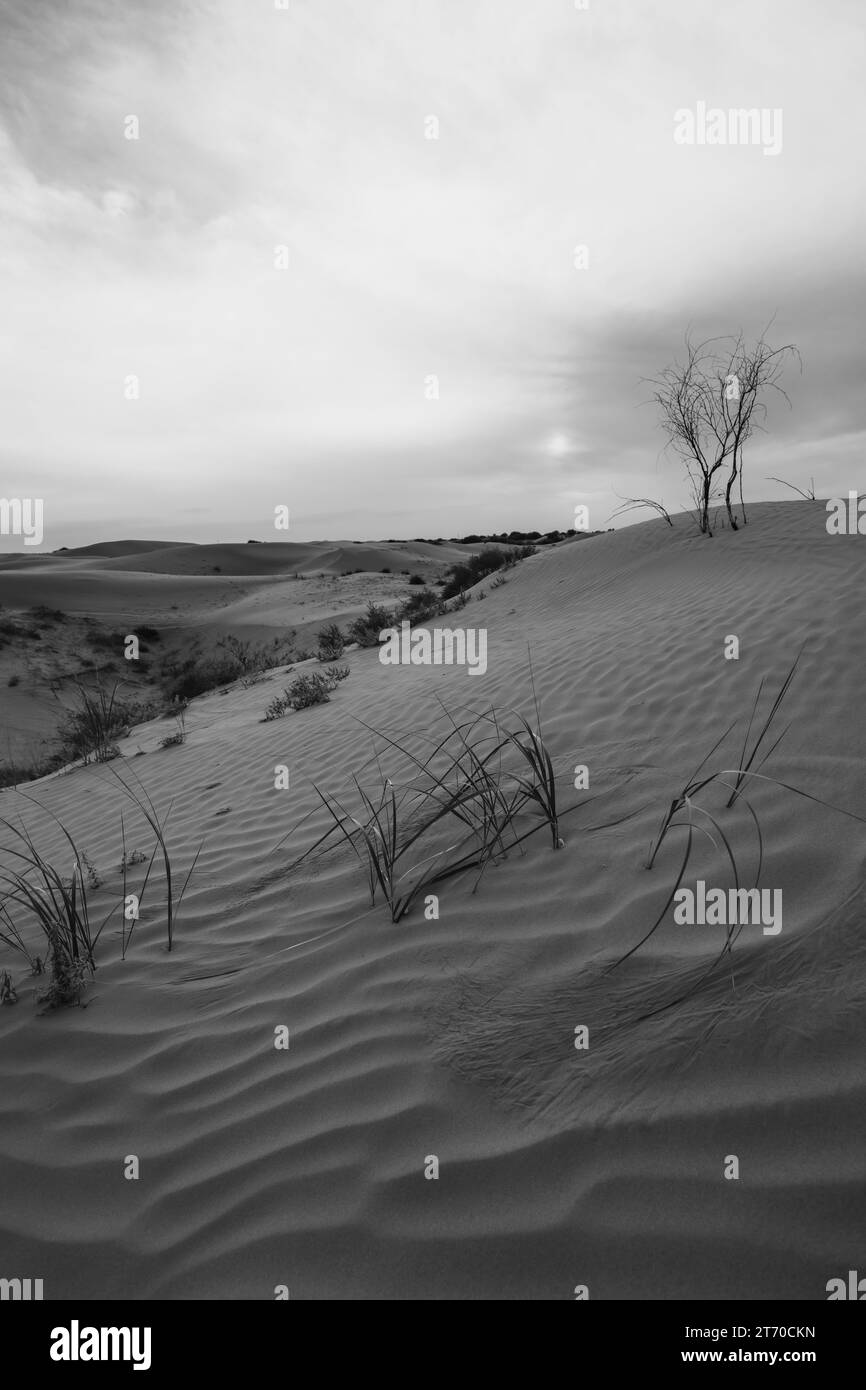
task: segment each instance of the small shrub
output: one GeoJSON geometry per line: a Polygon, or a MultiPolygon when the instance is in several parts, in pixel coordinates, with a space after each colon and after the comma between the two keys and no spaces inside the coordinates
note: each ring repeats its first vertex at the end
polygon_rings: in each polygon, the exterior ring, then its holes
{"type": "Polygon", "coordinates": [[[170,700],[183,699],[187,700],[232,682],[240,677],[242,670],[237,661],[230,657],[208,659],[195,656],[191,656],[180,662],[172,662],[163,666],[161,676],[165,693],[170,700]]]}
{"type": "Polygon", "coordinates": [[[79,855],[81,865],[86,873],[89,887],[95,890],[102,886],[102,880],[99,875],[97,870],[88,856],[83,850],[79,855]]]}
{"type": "Polygon", "coordinates": [[[137,865],[146,862],[147,856],[142,852],[138,850],[131,850],[123,854],[119,867],[121,871],[137,865]]]}
{"type": "Polygon", "coordinates": [[[329,702],[330,695],[339,683],[349,676],[351,669],[347,666],[333,666],[321,672],[301,673],[281,695],[275,696],[266,709],[264,719],[268,722],[282,717],[290,709],[296,711],[329,702]]]}
{"type": "Polygon", "coordinates": [[[441,596],[431,589],[423,588],[414,593],[400,606],[395,615],[395,622],[406,620],[415,623],[424,622],[443,613],[445,609],[445,605],[441,596]]]}
{"type": "Polygon", "coordinates": [[[504,568],[510,568],[520,560],[537,553],[537,547],[531,543],[523,545],[509,545],[507,549],[496,546],[470,556],[467,561],[454,565],[443,589],[443,596],[447,598],[456,597],[458,593],[472,586],[488,575],[504,568]]]}
{"type": "Polygon", "coordinates": [[[288,697],[284,694],[274,696],[266,708],[264,716],[264,721],[269,722],[275,720],[283,716],[289,707],[288,697]]]}
{"type": "Polygon", "coordinates": [[[17,674],[12,674],[9,678],[7,683],[9,687],[14,687],[20,684],[20,676],[17,674]]]}
{"type": "Polygon", "coordinates": [[[296,711],[329,701],[330,692],[334,687],[319,673],[304,673],[296,678],[286,692],[286,696],[288,707],[296,711]]]}
{"type": "Polygon", "coordinates": [[[416,573],[409,578],[409,584],[413,586],[419,586],[424,585],[425,582],[422,576],[416,573]]]}
{"type": "Polygon", "coordinates": [[[320,661],[329,661],[338,659],[343,653],[345,642],[344,636],[337,623],[329,623],[318,632],[318,649],[317,654],[320,661]]]}
{"type": "Polygon", "coordinates": [[[395,616],[393,612],[383,606],[370,602],[364,615],[355,619],[349,626],[348,633],[350,640],[356,642],[362,647],[368,647],[377,646],[379,642],[379,634],[382,630],[394,626],[395,616]]]}
{"type": "Polygon", "coordinates": [[[80,998],[86,986],[87,966],[83,956],[71,954],[60,931],[49,925],[47,932],[50,952],[50,974],[48,986],[45,992],[38,996],[38,1001],[51,1010],[80,1003],[80,998]]]}
{"type": "Polygon", "coordinates": [[[76,688],[77,704],[66,711],[64,718],[57,731],[62,751],[66,758],[83,758],[86,765],[91,759],[105,763],[120,754],[111,737],[122,733],[139,715],[139,707],[118,697],[119,682],[110,691],[100,685],[90,689],[80,684],[76,688]]]}
{"type": "Polygon", "coordinates": [[[176,728],[175,732],[162,738],[159,743],[159,747],[163,749],[182,745],[185,741],[186,736],[185,725],[185,713],[182,708],[176,716],[176,728]]]}

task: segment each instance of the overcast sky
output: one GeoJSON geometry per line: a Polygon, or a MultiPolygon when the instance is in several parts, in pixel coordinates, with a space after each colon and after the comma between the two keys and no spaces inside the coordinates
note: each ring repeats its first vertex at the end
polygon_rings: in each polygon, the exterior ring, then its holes
{"type": "MultiPolygon", "coordinates": [[[[747,459],[747,497],[792,496],[764,479],[775,473],[830,495],[863,484],[864,129],[862,0],[661,0],[588,0],[397,0],[244,0],[0,0],[0,462],[0,496],[45,498],[45,548],[111,538],[274,539],[273,507],[290,506],[293,538],[447,535],[489,529],[569,527],[577,502],[603,527],[620,494],[657,495],[673,510],[687,500],[680,465],[668,457],[642,380],[675,357],[688,324],[701,334],[757,330],[776,313],[772,339],[798,343],[805,368],[785,374],[793,409],[775,407],[747,459]],[[676,144],[675,111],[707,107],[781,109],[782,148],[676,144]],[[140,399],[124,398],[129,376],[139,378],[140,399]],[[138,118],[139,139],[125,139],[126,117],[138,118]],[[588,268],[575,268],[575,246],[588,247],[588,268]],[[275,267],[276,246],[287,247],[287,270],[275,267]]],[[[21,549],[20,538],[0,536],[0,549],[21,549]]]]}

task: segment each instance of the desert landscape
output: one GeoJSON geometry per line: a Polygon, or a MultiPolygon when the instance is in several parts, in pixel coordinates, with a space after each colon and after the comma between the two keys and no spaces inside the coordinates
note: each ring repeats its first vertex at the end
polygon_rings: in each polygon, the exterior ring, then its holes
{"type": "Polygon", "coordinates": [[[828,1378],[851,1346],[831,1301],[866,1301],[866,730],[859,701],[866,662],[866,422],[862,408],[864,19],[852,0],[680,0],[654,7],[627,0],[327,0],[0,1],[0,1307],[16,1304],[7,1374],[79,1360],[224,1378],[285,1356],[290,1302],[574,1302],[584,1360],[661,1375],[681,1360],[814,1361],[828,1378]],[[195,1302],[235,1304],[222,1329],[195,1302]]]}
{"type": "MultiPolygon", "coordinates": [[[[866,654],[863,627],[851,622],[863,581],[858,537],[829,537],[821,502],[759,503],[746,528],[704,539],[682,518],[549,545],[468,591],[461,619],[488,629],[488,670],[382,665],[377,651],[355,646],[342,657],[351,673],[326,703],[262,722],[282,669],[189,700],[183,744],[162,748],[163,719],[137,725],[118,741],[119,757],[57,772],[2,794],[3,825],[21,825],[50,863],[73,869],[64,825],[93,868],[87,908],[94,923],[119,902],[128,857],[127,892],[139,887],[155,838],[134,796],[164,817],[176,892],[194,862],[167,952],[165,870],[158,858],[136,923],[108,920],[77,1009],[38,1006],[44,984],[5,943],[0,964],[13,978],[18,1004],[1,1010],[4,1258],[17,1268],[43,1270],[53,1298],[264,1298],[284,1284],[295,1298],[568,1298],[582,1284],[597,1298],[820,1298],[833,1271],[855,1266],[863,1235],[853,1199],[864,1179],[862,1035],[865,733],[851,714],[866,654]],[[324,795],[352,806],[354,777],[374,800],[390,778],[407,838],[425,761],[451,728],[495,711],[503,727],[520,714],[539,727],[555,771],[562,847],[542,833],[493,851],[485,867],[428,884],[438,915],[418,896],[396,922],[380,889],[372,906],[362,860],[344,836],[313,848],[330,827],[324,795]],[[737,725],[707,765],[732,786],[759,683],[764,681],[750,746],[798,652],[803,652],[777,717],[788,731],[747,793],[763,838],[762,880],[784,893],[784,928],[775,936],[747,924],[726,952],[725,927],[676,927],[669,910],[650,940],[613,970],[658,917],[680,870],[684,833],[664,841],[650,872],[644,865],[661,817],[730,723],[737,725]],[[732,627],[742,642],[739,661],[723,659],[732,627]],[[739,1158],[739,1183],[723,1181],[727,1155],[739,1158]],[[140,1162],[138,1181],[123,1180],[130,1155],[140,1162]],[[577,767],[588,769],[588,790],[573,790],[577,767]]],[[[117,560],[35,558],[26,597],[120,622],[204,605],[204,580],[131,543],[117,560]]],[[[725,834],[696,842],[684,880],[733,881],[728,842],[749,887],[755,882],[756,829],[743,801],[725,811],[728,787],[712,784],[695,796],[725,834]]],[[[222,579],[209,609],[262,632],[277,624],[279,547],[262,547],[228,605],[222,579]]],[[[318,621],[354,607],[357,576],[314,589],[318,621]]],[[[4,612],[22,597],[23,560],[0,572],[4,612]]],[[[529,801],[515,824],[547,830],[541,806],[529,801]]],[[[231,573],[237,548],[211,547],[207,556],[231,573]]],[[[429,564],[426,547],[375,552],[429,564]]],[[[419,851],[399,862],[410,886],[419,851]]],[[[447,828],[445,865],[461,826],[447,828]]],[[[297,670],[325,670],[314,656],[297,670]]]]}

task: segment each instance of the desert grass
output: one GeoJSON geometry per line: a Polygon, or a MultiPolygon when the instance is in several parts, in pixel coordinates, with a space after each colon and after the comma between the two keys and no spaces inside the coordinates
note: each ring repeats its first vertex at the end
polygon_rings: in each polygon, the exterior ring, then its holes
{"type": "Polygon", "coordinates": [[[95,951],[103,930],[120,905],[115,904],[98,923],[93,918],[85,875],[82,871],[83,857],[70,831],[53,815],[72,853],[72,875],[66,875],[38,850],[29,831],[3,818],[0,824],[11,837],[11,842],[3,848],[12,861],[9,867],[0,867],[0,888],[4,892],[0,908],[0,941],[25,956],[34,974],[40,974],[44,964],[50,970],[48,987],[39,1000],[51,1009],[79,1002],[88,980],[96,971],[95,951]],[[13,913],[22,915],[43,934],[44,958],[28,948],[13,913]]]}
{"type": "MultiPolygon", "coordinates": [[[[157,854],[161,857],[166,885],[165,927],[167,949],[170,954],[173,949],[177,920],[186,891],[204,846],[204,839],[200,842],[177,896],[174,891],[176,882],[171,854],[166,839],[166,831],[173,804],[170,803],[164,815],[160,815],[146,789],[136,775],[132,773],[137,786],[132,786],[112,767],[112,772],[153,831],[155,843],[144,881],[146,885],[157,854]]],[[[126,897],[127,854],[125,836],[125,827],[121,817],[122,859],[124,882],[124,902],[126,897]]],[[[129,937],[124,937],[124,954],[135,923],[129,928],[129,937]]],[[[139,900],[143,895],[143,888],[139,894],[139,900]]]]}
{"type": "MultiPolygon", "coordinates": [[[[788,670],[762,719],[757,718],[766,679],[761,679],[746,724],[739,760],[734,767],[722,766],[710,771],[708,766],[737,725],[736,719],[718,738],[666,810],[657,833],[652,842],[645,867],[651,870],[664,843],[673,831],[685,830],[686,838],[676,877],[655,920],[635,945],[607,967],[607,973],[620,967],[643,947],[661,926],[687,873],[698,836],[705,836],[731,867],[736,890],[745,879],[743,856],[734,851],[731,834],[722,826],[719,812],[714,813],[695,799],[714,784],[730,793],[723,809],[727,811],[740,804],[749,816],[754,836],[755,867],[750,877],[750,888],[759,888],[765,857],[765,836],[759,815],[742,790],[753,780],[780,788],[863,824],[866,818],[824,800],[799,787],[761,771],[792,725],[776,731],[780,709],[793,681],[803,653],[802,647],[788,670]]],[[[641,1017],[646,1018],[685,1001],[731,953],[744,925],[728,923],[719,953],[686,992],[641,1017]]]]}
{"type": "MultiPolygon", "coordinates": [[[[29,830],[0,817],[0,826],[9,837],[2,849],[9,862],[0,866],[0,942],[26,959],[33,974],[48,973],[48,987],[38,1000],[50,1009],[78,1003],[97,967],[96,950],[104,929],[119,910],[123,909],[120,956],[125,959],[137,919],[137,912],[128,922],[125,909],[130,900],[128,867],[146,862],[144,877],[134,896],[140,908],[155,864],[161,859],[165,880],[165,927],[167,951],[172,951],[181,905],[204,844],[198,847],[180,888],[165,834],[172,806],[161,816],[145,788],[128,784],[114,769],[110,769],[154,833],[154,844],[150,857],[127,850],[125,817],[121,812],[122,870],[122,896],[99,919],[94,915],[91,895],[101,884],[85,852],[79,846],[67,824],[49,812],[71,851],[72,867],[69,874],[39,851],[29,830]],[[41,948],[32,947],[34,929],[41,948]]],[[[34,798],[26,798],[44,810],[34,798]]]]}
{"type": "Polygon", "coordinates": [[[71,758],[81,758],[86,765],[92,760],[103,764],[116,756],[118,751],[113,741],[139,714],[139,709],[121,696],[121,682],[115,682],[111,689],[98,682],[93,689],[79,682],[74,686],[75,703],[66,710],[58,729],[58,736],[63,754],[71,758]]]}
{"type": "MultiPolygon", "coordinates": [[[[554,849],[562,847],[560,820],[596,798],[588,797],[563,811],[557,801],[557,775],[537,717],[535,728],[525,717],[490,709],[458,721],[445,709],[449,728],[425,756],[418,756],[404,743],[359,721],[368,731],[412,768],[412,779],[401,787],[382,771],[378,753],[379,787],[371,790],[354,777],[355,804],[348,806],[335,795],[315,787],[331,825],[288,869],[293,870],[309,856],[344,842],[365,868],[372,906],[380,892],[395,923],[403,919],[420,897],[445,880],[474,871],[473,893],[490,863],[503,858],[541,830],[548,829],[554,849]]],[[[626,816],[586,830],[600,830],[631,817],[626,816]]]]}
{"type": "Polygon", "coordinates": [[[267,706],[264,716],[264,722],[269,722],[281,717],[289,710],[299,711],[320,704],[328,703],[331,695],[338,685],[350,675],[350,667],[334,665],[321,672],[300,673],[283,693],[274,697],[267,706]]]}
{"type": "Polygon", "coordinates": [[[175,716],[175,732],[169,735],[162,737],[159,741],[159,748],[162,749],[183,745],[186,740],[185,715],[185,708],[181,708],[175,716]]]}
{"type": "Polygon", "coordinates": [[[317,654],[319,661],[336,661],[342,656],[345,645],[345,637],[338,624],[331,622],[320,629],[317,635],[318,648],[317,654]]]}

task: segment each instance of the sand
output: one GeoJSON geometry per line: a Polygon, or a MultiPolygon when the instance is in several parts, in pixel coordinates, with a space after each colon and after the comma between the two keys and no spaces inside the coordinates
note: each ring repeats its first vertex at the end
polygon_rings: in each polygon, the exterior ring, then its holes
{"type": "MultiPolygon", "coordinates": [[[[488,631],[488,671],[382,666],[374,649],[349,654],[350,676],[327,704],[265,724],[260,719],[281,678],[192,701],[184,746],[159,750],[164,722],[133,729],[112,769],[139,779],[168,821],[175,870],[182,874],[205,839],[168,954],[157,883],[125,961],[109,927],[84,1007],[38,1014],[35,979],[1,946],[0,967],[13,971],[20,1002],[0,1009],[0,1222],[3,1274],[44,1278],[46,1298],[272,1298],[278,1284],[300,1299],[569,1299],[584,1284],[593,1299],[824,1299],[827,1280],[863,1265],[866,1163],[862,1016],[866,983],[863,824],[767,784],[750,794],[764,833],[764,885],[784,891],[784,930],[774,938],[746,926],[728,962],[683,1003],[638,1021],[692,985],[719,950],[720,929],[663,925],[640,955],[605,974],[655,920],[679,865],[682,841],[664,846],[651,873],[643,865],[661,813],[724,728],[748,710],[762,675],[775,687],[806,643],[783,713],[791,728],[766,771],[866,817],[866,731],[858,703],[866,655],[862,537],[828,537],[821,503],[754,505],[747,529],[706,539],[660,520],[538,553],[457,619],[488,631]],[[488,871],[474,895],[470,879],[442,884],[438,921],[417,908],[395,926],[381,903],[370,911],[362,869],[347,847],[290,868],[327,825],[312,784],[342,795],[373,753],[365,722],[420,749],[443,727],[442,707],[531,711],[528,646],[563,805],[573,804],[572,769],[586,763],[595,802],[563,820],[563,850],[542,833],[488,871]],[[275,765],[289,766],[290,789],[274,790],[275,765]],[[729,633],[740,637],[739,661],[722,657],[729,633]],[[123,1177],[127,1155],[140,1159],[138,1180],[123,1177]],[[589,1049],[574,1049],[577,1026],[589,1027],[589,1049]],[[288,1051],[273,1046],[280,1025],[291,1031],[288,1051]],[[729,1155],[739,1158],[739,1179],[723,1176],[729,1155]],[[423,1176],[435,1154],[439,1179],[423,1176]]],[[[52,814],[67,822],[105,881],[93,901],[108,906],[119,892],[121,788],[109,767],[88,766],[41,782],[0,796],[0,814],[24,821],[45,853],[64,854],[52,814]]],[[[187,547],[66,558],[65,596],[103,585],[106,612],[135,574],[163,597],[198,582],[187,547]]],[[[29,603],[49,603],[51,563],[38,559],[12,572],[34,584],[29,603]]],[[[723,855],[703,840],[690,879],[723,875],[723,855]]],[[[734,810],[725,823],[746,860],[753,851],[748,817],[734,810]]],[[[381,767],[402,786],[408,769],[380,740],[381,767]]],[[[149,838],[127,810],[127,842],[148,849],[149,838]]],[[[231,573],[238,546],[212,561],[231,573]]]]}
{"type": "MultiPolygon", "coordinates": [[[[297,647],[316,649],[316,633],[326,621],[347,625],[373,602],[393,606],[409,595],[408,578],[417,574],[430,586],[471,548],[460,544],[323,542],[210,546],[128,539],[47,554],[17,554],[0,558],[0,601],[2,616],[32,627],[34,620],[27,611],[38,606],[62,611],[64,622],[45,624],[39,640],[0,642],[0,707],[3,717],[0,758],[28,768],[49,750],[62,711],[55,692],[59,680],[61,695],[82,672],[90,675],[107,654],[88,647],[89,623],[105,631],[134,631],[137,624],[159,627],[160,641],[150,654],[157,660],[173,651],[185,653],[196,643],[202,656],[215,655],[219,641],[230,633],[255,645],[281,642],[293,630],[297,647]]],[[[118,660],[106,681],[123,677],[127,698],[153,698],[154,688],[139,689],[138,671],[118,660]]]]}

